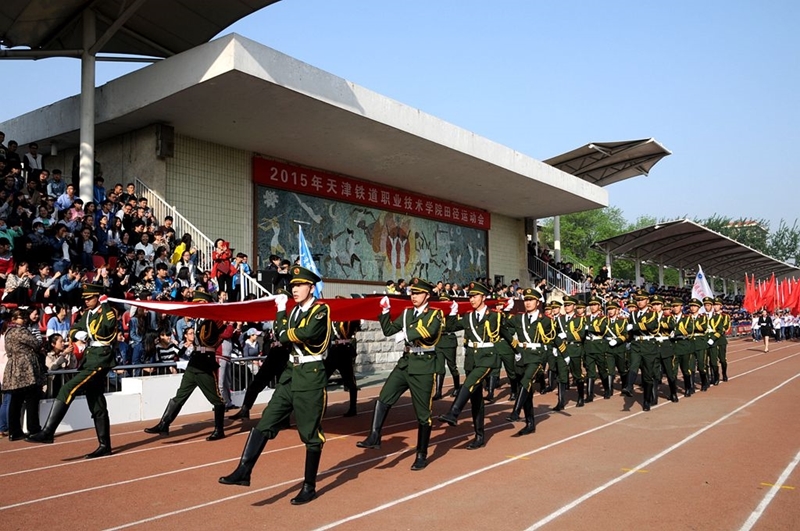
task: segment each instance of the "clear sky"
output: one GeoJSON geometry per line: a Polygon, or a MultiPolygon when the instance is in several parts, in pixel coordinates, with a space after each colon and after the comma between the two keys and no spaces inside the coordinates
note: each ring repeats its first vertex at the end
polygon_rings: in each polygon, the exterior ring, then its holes
{"type": "MultiPolygon", "coordinates": [[[[353,82],[541,160],[588,143],[654,137],[674,153],[654,167],[650,175],[609,186],[610,203],[621,208],[629,222],[642,215],[665,217],[726,215],[768,219],[774,231],[782,217],[792,224],[798,216],[797,202],[800,173],[796,155],[800,141],[800,3],[795,0],[674,0],[670,2],[545,0],[407,0],[403,1],[329,0],[282,0],[223,31],[236,32],[353,82]]],[[[0,122],[79,92],[79,61],[52,59],[37,61],[0,61],[1,87],[0,122]]],[[[103,62],[98,66],[98,85],[137,67],[103,62]]]]}

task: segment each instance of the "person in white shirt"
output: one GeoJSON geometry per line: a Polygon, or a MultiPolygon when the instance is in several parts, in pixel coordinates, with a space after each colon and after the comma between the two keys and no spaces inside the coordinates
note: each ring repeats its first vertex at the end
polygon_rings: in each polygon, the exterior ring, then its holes
{"type": "Polygon", "coordinates": [[[135,251],[143,250],[145,259],[149,262],[153,261],[155,252],[152,244],[149,243],[150,236],[149,233],[144,232],[141,236],[141,241],[135,245],[135,251]]]}

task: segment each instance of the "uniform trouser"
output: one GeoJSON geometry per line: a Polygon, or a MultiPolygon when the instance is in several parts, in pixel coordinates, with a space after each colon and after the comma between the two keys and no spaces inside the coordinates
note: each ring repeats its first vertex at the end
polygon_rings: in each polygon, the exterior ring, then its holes
{"type": "MultiPolygon", "coordinates": [[[[631,363],[630,370],[634,371],[641,367],[642,373],[643,383],[652,383],[654,379],[656,364],[657,348],[654,340],[647,341],[635,341],[631,346],[631,363]]],[[[629,386],[632,384],[628,382],[629,386]]]]}
{"type": "Polygon", "coordinates": [[[707,363],[709,367],[712,372],[718,371],[719,363],[719,346],[717,342],[713,345],[708,347],[707,351],[708,355],[708,359],[707,363]]]}
{"type": "Polygon", "coordinates": [[[573,379],[577,382],[583,382],[585,377],[583,369],[583,347],[580,345],[567,345],[566,351],[557,355],[556,360],[558,371],[558,382],[564,384],[568,383],[568,373],[572,373],[573,379]],[[566,358],[570,358],[568,364],[566,358]]]}
{"type": "Polygon", "coordinates": [[[720,363],[722,364],[723,368],[727,368],[727,340],[722,342],[718,343],[718,358],[720,363]]]}
{"type": "Polygon", "coordinates": [[[105,378],[109,369],[101,367],[95,367],[93,368],[83,368],[70,380],[61,387],[57,399],[69,406],[76,396],[81,392],[85,392],[87,403],[93,418],[103,414],[107,414],[107,403],[104,395],[105,387],[105,378]]]}
{"type": "Polygon", "coordinates": [[[268,386],[271,381],[279,377],[285,368],[288,360],[288,351],[280,351],[274,350],[269,353],[247,388],[241,407],[252,408],[258,395],[268,386]]]}
{"type": "Polygon", "coordinates": [[[357,385],[356,379],[353,366],[353,358],[348,351],[338,351],[332,357],[330,352],[324,361],[324,365],[326,370],[327,376],[330,377],[332,373],[338,370],[342,380],[342,384],[350,389],[355,389],[357,385]]]}
{"type": "Polygon", "coordinates": [[[616,369],[621,377],[626,376],[629,369],[629,352],[624,343],[611,348],[609,354],[614,363],[609,368],[609,374],[613,374],[615,365],[616,369]]]}
{"type": "MultiPolygon", "coordinates": [[[[641,345],[644,343],[635,340],[631,343],[631,347],[628,354],[628,371],[637,374],[639,370],[642,366],[642,352],[641,345]]],[[[634,378],[635,381],[635,375],[634,378]]]]}
{"type": "Polygon", "coordinates": [[[412,402],[417,420],[420,425],[431,425],[432,398],[435,386],[435,374],[409,374],[407,368],[394,367],[381,390],[378,400],[388,406],[394,405],[405,391],[410,390],[412,402]]]}
{"type": "MultiPolygon", "coordinates": [[[[516,364],[514,354],[513,352],[509,353],[503,353],[498,356],[502,367],[505,369],[507,377],[511,380],[516,377],[516,364]]],[[[492,370],[491,376],[496,377],[499,379],[500,375],[500,371],[501,367],[497,367],[492,370]]]]}
{"type": "MultiPolygon", "coordinates": [[[[604,380],[609,374],[613,374],[613,362],[609,369],[604,350],[603,345],[584,346],[585,365],[587,378],[594,381],[598,376],[604,380]]],[[[600,342],[606,343],[602,340],[595,340],[599,343],[600,342]]]]}
{"type": "Polygon", "coordinates": [[[700,338],[691,340],[694,342],[694,347],[693,360],[698,372],[705,372],[708,368],[708,354],[707,349],[708,347],[707,340],[703,338],[700,338]]]}
{"type": "Polygon", "coordinates": [[[677,375],[677,369],[676,360],[672,344],[667,341],[660,343],[656,343],[656,351],[657,355],[656,360],[656,365],[654,368],[654,376],[659,374],[659,367],[663,370],[663,374],[667,376],[668,381],[672,381],[676,379],[677,375]]]}
{"type": "Polygon", "coordinates": [[[533,385],[538,375],[544,371],[544,366],[545,356],[541,356],[537,360],[523,364],[519,362],[515,365],[516,375],[521,389],[523,389],[532,394],[533,385]]]}
{"type": "Polygon", "coordinates": [[[179,409],[183,406],[196,388],[199,388],[208,401],[214,406],[223,406],[224,402],[219,392],[216,374],[202,371],[193,367],[188,367],[184,373],[180,385],[173,400],[179,409]]]}
{"type": "Polygon", "coordinates": [[[436,374],[445,375],[445,365],[454,379],[460,375],[458,370],[456,358],[457,358],[457,347],[448,347],[446,348],[436,348],[437,363],[436,364],[436,374]]]}
{"type": "MultiPolygon", "coordinates": [[[[549,371],[558,372],[558,366],[557,357],[554,353],[552,348],[547,350],[546,357],[547,365],[549,371]]],[[[553,381],[549,383],[553,386],[553,381]]]]}
{"type": "Polygon", "coordinates": [[[303,391],[292,391],[291,381],[285,384],[279,384],[274,392],[255,429],[259,430],[268,440],[276,437],[280,430],[289,425],[288,420],[290,415],[294,411],[299,437],[306,446],[307,451],[314,452],[321,452],[325,439],[321,424],[322,417],[326,407],[327,395],[325,388],[303,391]]]}

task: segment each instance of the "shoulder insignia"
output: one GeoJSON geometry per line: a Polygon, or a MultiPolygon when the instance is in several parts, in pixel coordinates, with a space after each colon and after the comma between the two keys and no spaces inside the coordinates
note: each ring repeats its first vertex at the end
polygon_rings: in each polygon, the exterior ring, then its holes
{"type": "Polygon", "coordinates": [[[116,314],[112,311],[110,311],[106,313],[106,318],[110,319],[114,319],[116,316],[116,314]]]}
{"type": "Polygon", "coordinates": [[[324,319],[327,317],[327,313],[325,312],[320,312],[315,314],[315,319],[320,320],[324,319]]]}

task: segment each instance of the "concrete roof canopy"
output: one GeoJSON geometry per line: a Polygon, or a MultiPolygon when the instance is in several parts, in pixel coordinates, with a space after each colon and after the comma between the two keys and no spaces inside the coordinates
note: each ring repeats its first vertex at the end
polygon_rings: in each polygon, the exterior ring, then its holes
{"type": "Polygon", "coordinates": [[[706,274],[727,279],[743,280],[745,274],[754,274],[758,277],[763,277],[771,273],[782,275],[800,272],[799,268],[773,258],[687,219],[682,219],[658,224],[622,234],[593,244],[594,249],[618,258],[635,259],[678,269],[695,270],[699,264],[706,274]]]}
{"type": "Polygon", "coordinates": [[[110,53],[162,57],[169,57],[204,43],[238,20],[279,0],[193,0],[188,2],[171,0],[57,0],[3,0],[0,4],[0,44],[6,47],[28,46],[32,53],[25,56],[33,58],[57,55],[79,56],[83,40],[83,11],[90,10],[96,15],[96,29],[101,45],[92,53],[110,53]]]}

